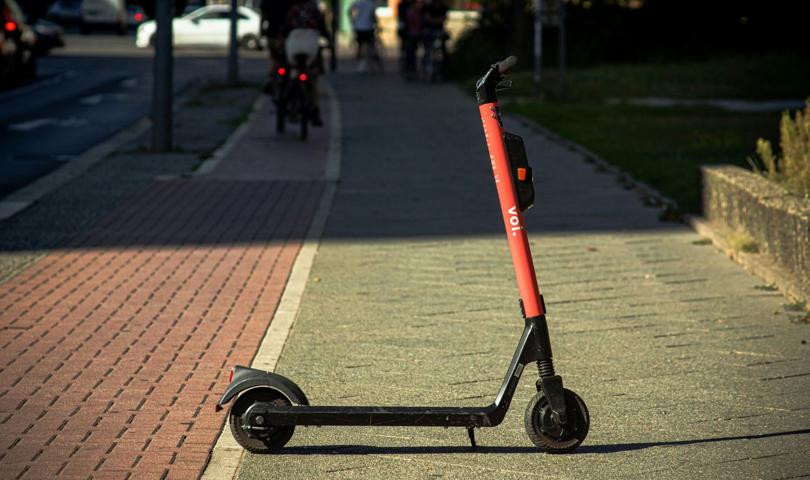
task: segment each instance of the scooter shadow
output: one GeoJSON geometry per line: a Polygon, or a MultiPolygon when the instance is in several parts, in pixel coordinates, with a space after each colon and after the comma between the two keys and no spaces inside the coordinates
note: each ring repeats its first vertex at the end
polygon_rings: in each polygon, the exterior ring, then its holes
{"type": "MultiPolygon", "coordinates": [[[[318,445],[316,446],[302,446],[285,448],[281,454],[288,455],[367,455],[398,454],[402,455],[415,454],[538,454],[538,449],[534,447],[486,446],[480,445],[474,448],[470,446],[444,446],[424,447],[416,446],[382,447],[363,445],[318,445]]],[[[752,440],[793,435],[801,435],[810,434],[810,429],[797,430],[750,435],[708,438],[659,442],[593,445],[580,445],[573,454],[606,454],[627,452],[656,447],[666,447],[692,445],[739,440],[752,440]]]]}
{"type": "Polygon", "coordinates": [[[688,440],[680,440],[661,442],[639,443],[616,444],[610,445],[582,445],[576,449],[576,453],[599,453],[604,454],[625,452],[638,450],[655,447],[665,447],[695,445],[728,441],[743,440],[752,440],[793,435],[801,435],[810,434],[810,429],[801,429],[781,432],[777,432],[749,435],[707,438],[688,440]]]}
{"type": "Polygon", "coordinates": [[[537,448],[531,447],[479,446],[474,447],[468,446],[444,446],[428,447],[414,446],[382,447],[363,445],[319,445],[313,446],[286,447],[280,454],[287,455],[347,455],[398,454],[402,455],[413,454],[510,454],[537,453],[537,448]]]}

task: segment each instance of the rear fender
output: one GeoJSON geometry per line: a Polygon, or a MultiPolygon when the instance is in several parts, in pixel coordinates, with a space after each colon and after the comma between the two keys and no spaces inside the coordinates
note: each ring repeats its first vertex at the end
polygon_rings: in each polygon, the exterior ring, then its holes
{"type": "Polygon", "coordinates": [[[231,382],[216,405],[215,409],[217,412],[222,410],[226,404],[243,392],[257,388],[270,388],[278,391],[288,398],[293,405],[309,405],[308,400],[302,390],[292,381],[282,376],[273,373],[236,365],[233,369],[233,377],[231,382]]]}

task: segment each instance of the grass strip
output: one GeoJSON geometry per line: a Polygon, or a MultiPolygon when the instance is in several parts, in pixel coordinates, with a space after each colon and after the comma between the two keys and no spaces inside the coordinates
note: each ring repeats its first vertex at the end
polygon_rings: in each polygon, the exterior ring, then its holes
{"type": "MultiPolygon", "coordinates": [[[[682,107],[664,108],[580,103],[576,104],[560,104],[529,101],[509,105],[509,110],[524,115],[564,137],[586,147],[639,180],[644,182],[676,201],[683,212],[700,212],[700,189],[699,166],[712,164],[733,164],[748,168],[747,157],[753,157],[757,138],[778,139],[779,112],[735,113],[707,107],[682,107]]],[[[542,172],[538,172],[538,181],[542,183],[542,172]]]]}

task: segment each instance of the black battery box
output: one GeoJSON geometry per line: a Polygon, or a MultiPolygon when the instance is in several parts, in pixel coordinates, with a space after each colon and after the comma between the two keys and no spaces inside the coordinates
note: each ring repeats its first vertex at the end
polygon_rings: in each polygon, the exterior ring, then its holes
{"type": "Polygon", "coordinates": [[[521,211],[525,211],[533,205],[535,197],[532,169],[529,166],[522,137],[508,132],[504,132],[503,137],[512,178],[516,190],[518,201],[518,205],[521,211]]]}

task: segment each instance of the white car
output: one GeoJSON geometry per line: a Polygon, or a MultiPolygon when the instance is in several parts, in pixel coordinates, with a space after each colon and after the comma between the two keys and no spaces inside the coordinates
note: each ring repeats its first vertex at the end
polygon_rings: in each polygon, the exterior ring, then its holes
{"type": "MultiPolygon", "coordinates": [[[[198,9],[182,17],[173,19],[173,44],[177,46],[194,46],[227,47],[229,43],[230,23],[230,7],[226,5],[210,5],[198,9]]],[[[247,7],[240,6],[238,10],[237,35],[241,46],[256,49],[260,48],[261,17],[259,13],[247,7]]],[[[145,48],[153,45],[156,31],[156,24],[154,19],[141,23],[137,30],[136,41],[136,47],[145,48]]]]}
{"type": "Polygon", "coordinates": [[[80,31],[85,34],[89,33],[92,29],[100,27],[114,27],[120,35],[126,34],[127,28],[127,14],[125,0],[83,0],[80,7],[81,16],[80,23],[80,31]]]}

